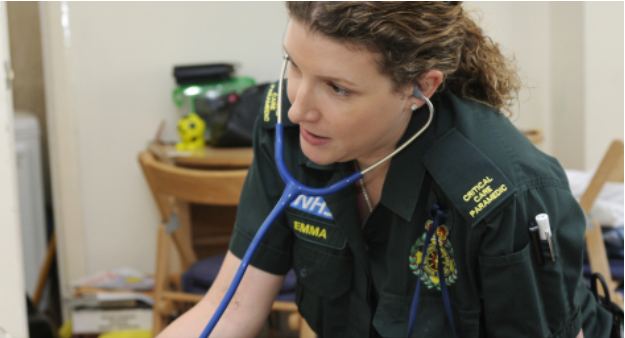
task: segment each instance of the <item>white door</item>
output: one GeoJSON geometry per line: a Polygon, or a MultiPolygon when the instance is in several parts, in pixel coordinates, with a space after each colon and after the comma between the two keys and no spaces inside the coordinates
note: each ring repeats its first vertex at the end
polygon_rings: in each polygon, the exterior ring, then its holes
{"type": "Polygon", "coordinates": [[[24,338],[28,337],[22,255],[17,188],[16,162],[14,146],[13,113],[11,84],[9,79],[10,67],[6,2],[0,0],[0,337],[24,338]],[[5,337],[4,332],[9,333],[5,337]]]}

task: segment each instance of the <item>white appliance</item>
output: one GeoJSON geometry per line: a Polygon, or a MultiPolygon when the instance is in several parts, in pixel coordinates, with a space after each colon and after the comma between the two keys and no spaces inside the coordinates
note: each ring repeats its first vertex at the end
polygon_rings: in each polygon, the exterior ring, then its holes
{"type": "Polygon", "coordinates": [[[43,183],[40,130],[38,120],[34,114],[26,112],[16,112],[14,120],[15,136],[15,146],[17,161],[18,190],[24,267],[26,288],[28,294],[32,297],[35,289],[39,273],[45,258],[47,245],[43,183]]]}

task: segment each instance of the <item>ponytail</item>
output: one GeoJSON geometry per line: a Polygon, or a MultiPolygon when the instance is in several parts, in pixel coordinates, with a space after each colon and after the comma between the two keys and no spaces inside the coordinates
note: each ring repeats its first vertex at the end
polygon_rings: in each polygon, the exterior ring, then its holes
{"type": "Polygon", "coordinates": [[[462,13],[462,25],[465,31],[464,42],[461,49],[460,58],[456,71],[448,75],[445,83],[446,87],[456,95],[486,104],[497,109],[510,112],[510,107],[518,98],[518,94],[521,87],[521,81],[517,73],[516,61],[514,58],[508,59],[501,52],[498,44],[492,41],[489,37],[484,35],[482,29],[476,25],[474,21],[462,13]]]}

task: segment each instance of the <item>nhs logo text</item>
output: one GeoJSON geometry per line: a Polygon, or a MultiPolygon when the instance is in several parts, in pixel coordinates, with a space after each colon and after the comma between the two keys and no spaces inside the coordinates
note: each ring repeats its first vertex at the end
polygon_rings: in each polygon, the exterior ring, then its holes
{"type": "Polygon", "coordinates": [[[324,218],[329,219],[333,219],[332,215],[327,207],[325,202],[322,197],[318,196],[310,196],[300,195],[289,205],[294,208],[305,212],[311,214],[324,218]]]}

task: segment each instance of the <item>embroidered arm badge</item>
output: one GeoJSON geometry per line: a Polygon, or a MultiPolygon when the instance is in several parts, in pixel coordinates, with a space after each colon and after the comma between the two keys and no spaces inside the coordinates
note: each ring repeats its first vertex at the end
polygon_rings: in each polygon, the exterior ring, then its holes
{"type": "Polygon", "coordinates": [[[512,183],[494,163],[472,143],[456,130],[452,129],[448,132],[424,155],[423,162],[425,166],[455,208],[472,228],[491,212],[515,195],[516,188],[512,183]]]}

